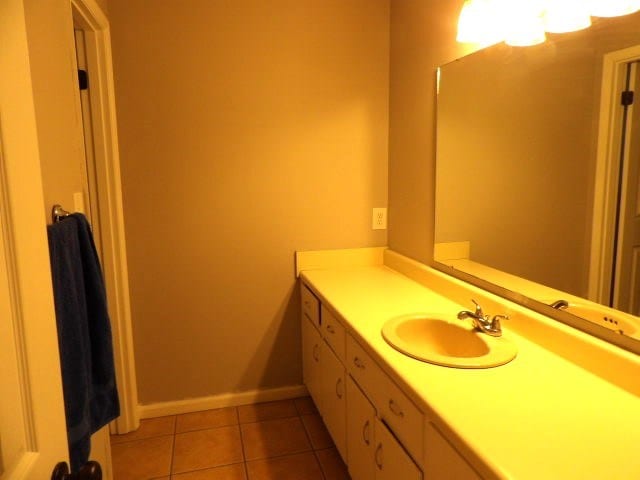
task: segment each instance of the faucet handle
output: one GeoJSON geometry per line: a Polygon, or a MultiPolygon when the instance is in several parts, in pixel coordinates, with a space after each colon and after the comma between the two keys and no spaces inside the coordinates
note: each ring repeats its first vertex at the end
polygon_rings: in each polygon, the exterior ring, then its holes
{"type": "Polygon", "coordinates": [[[475,305],[475,315],[479,318],[484,318],[484,314],[483,310],[481,306],[475,299],[471,299],[471,300],[475,305]]]}
{"type": "Polygon", "coordinates": [[[508,315],[496,314],[498,315],[494,315],[491,324],[492,329],[500,329],[501,327],[501,320],[509,320],[509,316],[508,315]]]}

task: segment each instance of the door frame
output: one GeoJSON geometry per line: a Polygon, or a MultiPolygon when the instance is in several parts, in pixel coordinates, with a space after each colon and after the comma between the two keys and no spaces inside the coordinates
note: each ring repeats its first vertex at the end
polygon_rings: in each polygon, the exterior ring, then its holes
{"type": "Polygon", "coordinates": [[[599,122],[594,193],[588,292],[588,299],[608,306],[610,296],[614,257],[612,245],[615,232],[618,180],[620,172],[620,163],[622,124],[619,120],[623,110],[620,100],[620,93],[624,87],[625,79],[625,69],[627,64],[640,59],[640,45],[605,54],[603,59],[599,122]]]}
{"type": "Polygon", "coordinates": [[[108,20],[95,0],[71,0],[74,25],[84,31],[86,50],[87,68],[90,73],[90,97],[93,144],[98,205],[92,205],[92,212],[99,217],[103,269],[113,333],[114,357],[120,400],[121,416],[112,423],[113,433],[126,433],[139,427],[138,398],[131,316],[120,169],[110,31],[108,20]]]}

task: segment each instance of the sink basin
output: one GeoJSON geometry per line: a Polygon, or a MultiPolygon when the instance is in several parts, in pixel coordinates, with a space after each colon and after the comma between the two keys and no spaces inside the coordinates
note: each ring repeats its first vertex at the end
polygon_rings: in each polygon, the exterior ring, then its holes
{"type": "Polygon", "coordinates": [[[595,304],[590,304],[574,303],[570,302],[568,307],[565,308],[564,311],[596,323],[611,330],[628,335],[637,335],[639,327],[638,321],[629,315],[595,304]]]}
{"type": "Polygon", "coordinates": [[[462,368],[489,368],[505,364],[511,361],[517,355],[517,347],[510,341],[502,337],[493,337],[475,330],[469,321],[461,321],[454,318],[450,321],[446,320],[451,315],[439,314],[417,314],[397,317],[386,322],[382,329],[382,336],[392,347],[404,354],[425,362],[451,367],[462,368]]]}
{"type": "MultiPolygon", "coordinates": [[[[630,314],[616,310],[606,306],[591,302],[585,301],[584,302],[569,300],[567,306],[561,306],[558,310],[563,311],[590,321],[618,333],[639,338],[640,338],[640,318],[630,314]]],[[[540,300],[545,304],[550,305],[559,299],[554,300],[547,298],[540,300]]]]}

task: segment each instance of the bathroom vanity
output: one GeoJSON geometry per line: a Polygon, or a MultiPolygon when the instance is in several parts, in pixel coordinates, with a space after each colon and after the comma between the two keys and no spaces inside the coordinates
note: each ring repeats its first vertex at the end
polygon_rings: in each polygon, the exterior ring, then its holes
{"type": "Polygon", "coordinates": [[[363,249],[340,252],[299,252],[297,259],[301,290],[303,366],[304,381],[328,429],[354,480],[381,479],[591,479],[640,479],[640,462],[636,454],[640,439],[640,360],[633,354],[425,266],[389,250],[363,249]],[[517,356],[508,363],[490,368],[453,368],[422,361],[396,350],[381,336],[382,327],[390,320],[405,315],[438,316],[456,325],[458,312],[472,308],[471,299],[477,300],[489,314],[509,315],[510,319],[502,322],[504,340],[516,345],[517,356]]]}

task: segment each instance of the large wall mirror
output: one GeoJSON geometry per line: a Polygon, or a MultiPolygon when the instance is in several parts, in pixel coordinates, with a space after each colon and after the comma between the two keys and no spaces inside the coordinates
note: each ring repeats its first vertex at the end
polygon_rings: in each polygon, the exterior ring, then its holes
{"type": "Polygon", "coordinates": [[[435,266],[640,354],[640,13],[624,17],[596,20],[590,28],[569,34],[553,35],[544,44],[523,48],[493,45],[440,68],[437,104],[437,140],[435,266]]]}

